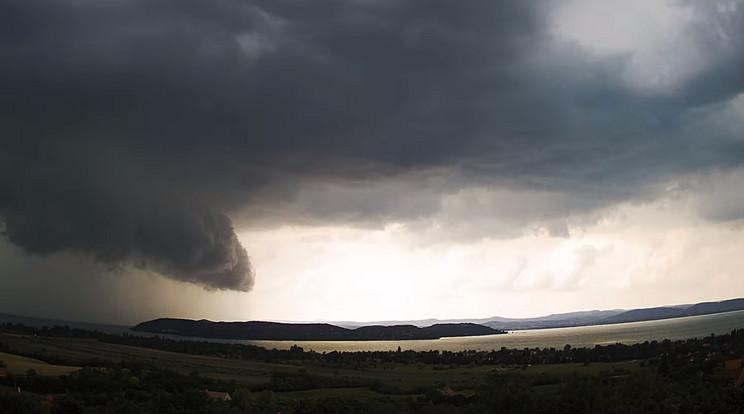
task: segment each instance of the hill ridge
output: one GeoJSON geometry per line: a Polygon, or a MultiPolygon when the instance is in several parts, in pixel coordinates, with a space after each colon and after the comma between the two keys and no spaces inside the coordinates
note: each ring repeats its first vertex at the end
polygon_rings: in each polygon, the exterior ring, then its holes
{"type": "Polygon", "coordinates": [[[626,310],[621,309],[582,311],[554,314],[533,318],[504,318],[495,316],[490,318],[436,320],[370,322],[365,324],[354,322],[312,322],[296,323],[259,321],[227,322],[173,318],[161,318],[141,323],[129,329],[134,331],[216,339],[277,340],[300,340],[313,341],[331,340],[346,341],[435,339],[446,337],[479,336],[498,334],[511,330],[539,329],[599,325],[667,319],[744,310],[744,297],[726,300],[682,305],[672,305],[626,310]],[[420,322],[427,322],[427,326],[420,326],[420,322]]]}
{"type": "Polygon", "coordinates": [[[504,331],[481,325],[470,323],[452,323],[436,324],[426,327],[419,327],[409,324],[401,324],[388,326],[378,325],[369,325],[350,329],[327,323],[288,323],[257,321],[233,322],[220,322],[174,318],[160,318],[138,324],[130,329],[134,331],[216,339],[269,340],[343,341],[398,340],[437,339],[445,337],[480,336],[506,333],[504,331]]]}

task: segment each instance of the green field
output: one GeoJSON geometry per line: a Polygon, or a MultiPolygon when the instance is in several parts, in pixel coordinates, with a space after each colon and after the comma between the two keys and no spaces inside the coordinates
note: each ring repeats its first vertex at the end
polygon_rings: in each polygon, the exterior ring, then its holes
{"type": "Polygon", "coordinates": [[[26,374],[31,369],[35,371],[38,375],[53,376],[65,375],[80,369],[80,367],[59,365],[54,365],[38,360],[17,355],[0,352],[0,360],[6,364],[6,370],[12,374],[26,374]]]}
{"type": "Polygon", "coordinates": [[[291,373],[306,372],[315,375],[376,379],[403,389],[425,386],[432,386],[445,383],[458,388],[468,387],[474,381],[482,378],[495,368],[491,366],[467,367],[448,369],[435,369],[431,366],[392,364],[369,369],[359,369],[331,366],[320,366],[307,363],[272,363],[231,359],[171,352],[124,345],[103,343],[93,339],[62,338],[1,334],[0,340],[14,349],[41,356],[48,355],[50,360],[60,359],[78,361],[82,365],[88,360],[94,358],[113,361],[132,360],[142,360],[160,367],[182,373],[198,372],[203,375],[227,381],[234,380],[238,383],[246,385],[269,382],[273,373],[291,373]]]}
{"type": "Polygon", "coordinates": [[[724,361],[744,354],[744,330],[705,339],[573,350],[503,350],[492,353],[397,352],[379,353],[306,353],[300,349],[281,351],[219,344],[132,337],[47,336],[19,331],[0,334],[1,358],[20,385],[31,392],[56,389],[59,407],[95,408],[102,412],[136,412],[161,413],[206,412],[230,414],[253,412],[309,414],[319,412],[409,413],[532,412],[566,413],[589,412],[738,412],[744,405],[744,394],[733,386],[731,374],[724,369],[724,361]],[[206,389],[231,393],[232,402],[215,404],[202,393],[206,389]],[[84,367],[66,378],[43,377],[70,373],[84,367]],[[41,375],[25,375],[30,368],[41,375]],[[104,341],[126,341],[127,345],[104,341]]]}
{"type": "MultiPolygon", "coordinates": [[[[0,340],[15,349],[38,356],[42,360],[47,354],[49,362],[60,359],[82,365],[93,358],[112,361],[141,360],[160,367],[182,373],[198,372],[202,375],[226,381],[234,380],[239,384],[251,385],[269,382],[274,373],[306,373],[319,376],[373,379],[401,390],[419,389],[447,384],[459,392],[467,391],[483,380],[488,374],[518,372],[525,375],[567,375],[573,372],[590,375],[618,368],[635,369],[640,367],[640,362],[630,361],[616,363],[566,364],[537,365],[524,368],[505,368],[493,365],[448,367],[417,364],[381,364],[376,367],[357,368],[344,366],[318,365],[308,361],[288,363],[272,363],[187,354],[116,344],[110,344],[91,339],[65,338],[0,334],[0,340]]],[[[7,354],[4,358],[10,372],[23,373],[31,367],[43,375],[59,375],[68,373],[78,368],[50,365],[41,361],[7,354]]]]}

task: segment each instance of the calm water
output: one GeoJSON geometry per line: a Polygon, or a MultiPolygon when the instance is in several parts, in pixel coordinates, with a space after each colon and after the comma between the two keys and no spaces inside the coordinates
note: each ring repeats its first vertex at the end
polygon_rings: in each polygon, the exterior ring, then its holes
{"type": "MultiPolygon", "coordinates": [[[[219,340],[192,338],[164,335],[177,339],[189,339],[258,345],[267,348],[288,349],[293,345],[299,345],[305,349],[320,352],[343,351],[381,351],[396,350],[399,345],[404,350],[426,351],[431,350],[447,350],[451,351],[472,350],[483,350],[488,351],[502,347],[519,349],[528,348],[561,348],[567,344],[576,347],[591,347],[598,345],[618,343],[631,344],[654,340],[660,341],[666,339],[674,340],[705,337],[713,333],[718,335],[728,333],[733,329],[744,328],[744,310],[717,314],[663,320],[606,325],[578,327],[512,331],[507,334],[475,337],[447,338],[435,340],[387,341],[263,341],[219,340]]],[[[48,320],[5,315],[0,315],[0,322],[10,322],[23,323],[33,326],[40,326],[56,324],[116,334],[127,332],[138,335],[151,336],[153,335],[128,331],[125,326],[91,324],[48,320]]]]}
{"type": "Polygon", "coordinates": [[[512,331],[507,334],[475,337],[447,338],[436,340],[390,341],[234,341],[257,345],[268,348],[286,349],[295,344],[307,350],[311,349],[318,352],[347,351],[396,350],[399,345],[404,350],[426,351],[431,350],[447,350],[451,351],[470,350],[488,350],[504,348],[561,348],[567,344],[576,347],[592,347],[598,344],[612,344],[616,343],[633,344],[651,340],[701,338],[712,334],[727,334],[733,329],[744,328],[744,310],[725,313],[663,320],[606,325],[534,330],[512,331]]]}

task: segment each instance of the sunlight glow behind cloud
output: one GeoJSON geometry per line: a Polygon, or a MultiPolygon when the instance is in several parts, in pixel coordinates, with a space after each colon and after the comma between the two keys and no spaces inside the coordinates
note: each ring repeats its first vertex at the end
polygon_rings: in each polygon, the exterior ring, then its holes
{"type": "Polygon", "coordinates": [[[744,236],[744,27],[744,0],[387,1],[313,2],[165,0],[161,2],[73,0],[7,0],[0,3],[0,49],[10,64],[0,66],[0,246],[1,312],[59,312],[60,318],[91,314],[132,323],[148,315],[230,319],[384,319],[521,316],[596,308],[650,306],[744,296],[741,253],[744,236]]]}
{"type": "Polygon", "coordinates": [[[571,237],[552,237],[545,233],[527,233],[509,240],[487,238],[450,243],[427,240],[427,236],[400,223],[380,229],[360,229],[325,227],[288,228],[240,234],[241,241],[254,253],[253,260],[270,276],[256,284],[257,296],[266,315],[284,315],[279,318],[310,320],[338,320],[337,309],[344,309],[344,319],[367,320],[397,319],[402,313],[410,318],[485,317],[493,315],[523,317],[581,309],[605,309],[620,301],[626,307],[690,302],[727,297],[744,287],[734,270],[744,265],[744,259],[734,252],[744,247],[739,231],[727,224],[713,225],[696,217],[695,196],[672,194],[668,198],[645,204],[622,204],[605,211],[595,224],[569,229],[571,237]],[[700,283],[701,273],[718,283],[700,283]],[[303,309],[291,306],[295,303],[313,304],[303,309]],[[286,257],[302,266],[287,265],[286,257]],[[261,297],[273,299],[263,303],[261,297]]]}

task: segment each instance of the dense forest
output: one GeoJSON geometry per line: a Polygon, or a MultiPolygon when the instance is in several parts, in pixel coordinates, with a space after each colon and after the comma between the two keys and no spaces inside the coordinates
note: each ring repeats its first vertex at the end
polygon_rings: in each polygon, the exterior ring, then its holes
{"type": "Polygon", "coordinates": [[[618,344],[588,348],[501,349],[490,351],[432,351],[340,352],[318,353],[295,346],[288,350],[271,350],[249,345],[203,342],[128,335],[111,335],[59,326],[41,329],[7,324],[0,326],[0,334],[47,338],[78,338],[123,346],[176,352],[180,355],[197,355],[274,364],[293,364],[301,369],[290,372],[275,372],[265,381],[249,384],[223,380],[196,372],[184,373],[135,359],[115,359],[93,355],[86,359],[73,359],[42,352],[25,352],[0,342],[0,351],[41,359],[49,363],[82,366],[79,371],[57,377],[39,375],[34,372],[4,376],[0,382],[5,387],[20,387],[28,393],[0,396],[0,413],[277,413],[479,413],[483,412],[618,413],[728,413],[744,411],[744,387],[734,388],[735,378],[724,368],[726,361],[744,356],[744,329],[734,330],[730,334],[678,341],[654,341],[631,345],[618,344]],[[458,367],[490,367],[486,374],[465,392],[453,391],[445,382],[435,386],[406,386],[396,382],[349,375],[323,375],[321,368],[348,369],[364,372],[405,366],[416,367],[423,373],[438,370],[455,372],[458,367]],[[586,367],[622,361],[640,361],[636,368],[613,367],[593,372],[569,369],[563,367],[586,367]],[[231,401],[215,401],[207,396],[206,389],[226,391],[231,397],[231,401]],[[557,370],[536,375],[528,374],[534,366],[561,367],[557,370]],[[49,402],[39,396],[53,395],[49,402]]]}

